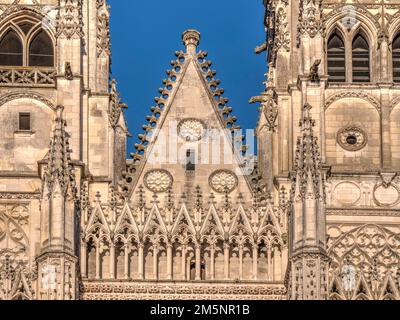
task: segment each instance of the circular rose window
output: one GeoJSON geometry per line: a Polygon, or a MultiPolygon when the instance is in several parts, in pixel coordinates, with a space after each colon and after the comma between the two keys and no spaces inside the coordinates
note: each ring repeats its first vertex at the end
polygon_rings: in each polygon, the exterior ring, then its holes
{"type": "Polygon", "coordinates": [[[217,171],[216,171],[211,175],[209,179],[209,183],[213,190],[214,190],[219,193],[231,192],[237,187],[238,183],[238,179],[236,175],[231,171],[227,170],[219,170],[217,171]]]}
{"type": "Polygon", "coordinates": [[[357,127],[347,127],[340,130],[337,137],[337,140],[340,146],[344,149],[350,151],[356,151],[360,150],[366,146],[367,142],[367,136],[365,132],[361,129],[357,127]]]}
{"type": "Polygon", "coordinates": [[[181,137],[187,141],[197,141],[201,140],[203,136],[205,131],[205,127],[203,123],[199,120],[195,119],[184,119],[179,123],[178,128],[178,132],[181,137]]]}
{"type": "Polygon", "coordinates": [[[159,169],[157,170],[152,170],[146,173],[145,177],[144,178],[144,183],[146,187],[146,188],[155,193],[160,193],[165,192],[171,187],[173,183],[173,179],[171,174],[167,171],[165,170],[159,169]]]}

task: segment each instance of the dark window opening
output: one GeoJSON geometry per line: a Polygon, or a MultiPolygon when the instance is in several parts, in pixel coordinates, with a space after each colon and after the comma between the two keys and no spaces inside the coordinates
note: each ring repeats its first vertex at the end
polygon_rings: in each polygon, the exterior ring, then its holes
{"type": "Polygon", "coordinates": [[[9,30],[0,41],[0,65],[7,66],[23,66],[23,48],[21,40],[17,34],[13,30],[9,30]]]}
{"type": "Polygon", "coordinates": [[[392,45],[393,61],[393,78],[394,82],[400,82],[400,33],[394,40],[392,45]]]}
{"type": "Polygon", "coordinates": [[[195,151],[193,150],[187,150],[186,155],[186,171],[195,171],[195,161],[196,163],[195,155],[195,151]]]}
{"type": "Polygon", "coordinates": [[[353,43],[352,59],[353,61],[353,82],[370,82],[370,58],[369,47],[368,43],[364,37],[360,33],[354,38],[353,43]]]}
{"type": "Polygon", "coordinates": [[[357,143],[357,137],[353,136],[349,136],[348,138],[347,136],[346,142],[350,145],[356,145],[357,143]]]}
{"type": "Polygon", "coordinates": [[[46,32],[41,31],[34,37],[30,44],[29,51],[29,66],[54,66],[54,52],[52,42],[50,38],[46,32]]]}
{"type": "Polygon", "coordinates": [[[339,35],[335,33],[330,38],[328,42],[328,73],[330,77],[329,80],[332,82],[346,82],[346,72],[345,51],[345,47],[344,43],[342,39],[339,35]]]}
{"type": "Polygon", "coordinates": [[[19,130],[22,131],[30,131],[31,129],[31,118],[30,113],[20,113],[19,116],[19,130]]]}

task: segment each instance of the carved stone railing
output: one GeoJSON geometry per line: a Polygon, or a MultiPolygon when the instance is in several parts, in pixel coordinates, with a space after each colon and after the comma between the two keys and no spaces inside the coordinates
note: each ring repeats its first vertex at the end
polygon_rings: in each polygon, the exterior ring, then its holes
{"type": "Polygon", "coordinates": [[[31,86],[38,87],[55,87],[55,82],[56,71],[54,68],[38,67],[40,68],[24,67],[0,67],[0,86],[24,86],[31,87],[31,86]]]}
{"type": "Polygon", "coordinates": [[[84,280],[81,287],[81,299],[86,300],[109,300],[109,299],[122,300],[203,300],[282,300],[286,299],[286,289],[283,284],[260,283],[252,282],[246,283],[220,282],[175,282],[161,281],[157,282],[149,281],[136,281],[138,282],[111,280],[84,280]]]}

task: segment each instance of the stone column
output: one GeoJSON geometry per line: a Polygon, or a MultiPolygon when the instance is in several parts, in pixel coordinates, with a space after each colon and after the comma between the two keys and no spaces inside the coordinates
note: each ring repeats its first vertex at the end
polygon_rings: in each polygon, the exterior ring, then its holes
{"type": "Polygon", "coordinates": [[[138,267],[139,279],[142,280],[144,279],[144,246],[141,242],[138,246],[138,267]]]}
{"type": "Polygon", "coordinates": [[[153,245],[153,276],[155,280],[158,280],[158,249],[157,245],[153,245]]]}
{"type": "Polygon", "coordinates": [[[186,280],[186,246],[182,246],[182,253],[181,270],[181,274],[182,280],[186,280]]]}
{"type": "Polygon", "coordinates": [[[229,243],[224,243],[224,276],[225,280],[229,280],[229,262],[230,248],[229,243]]]}
{"type": "Polygon", "coordinates": [[[381,129],[382,133],[381,138],[382,136],[381,144],[382,152],[382,164],[383,170],[390,170],[391,168],[392,161],[391,142],[390,121],[391,106],[390,105],[390,85],[386,84],[380,84],[381,94],[381,129]]]}
{"type": "Polygon", "coordinates": [[[274,260],[273,273],[273,281],[277,281],[282,280],[282,275],[281,264],[282,266],[281,259],[281,252],[280,252],[278,247],[274,247],[274,257],[273,262],[274,260]]]}
{"type": "Polygon", "coordinates": [[[110,277],[111,279],[115,279],[115,245],[113,242],[110,246],[110,277]]]}
{"type": "Polygon", "coordinates": [[[271,281],[272,279],[272,249],[273,248],[269,247],[267,249],[267,253],[268,269],[268,280],[271,281]]]}
{"type": "Polygon", "coordinates": [[[253,244],[253,252],[252,256],[253,264],[253,280],[257,280],[258,276],[258,246],[257,244],[253,244]]]}
{"type": "Polygon", "coordinates": [[[129,258],[130,248],[128,242],[125,246],[124,255],[124,277],[125,279],[129,279],[129,258]]]}
{"type": "Polygon", "coordinates": [[[213,246],[211,246],[210,253],[210,268],[211,276],[211,280],[214,280],[215,278],[215,247],[213,246]]]}
{"type": "Polygon", "coordinates": [[[81,273],[82,277],[86,278],[87,276],[87,244],[85,240],[83,238],[81,241],[81,252],[80,257],[81,273]]]}
{"type": "Polygon", "coordinates": [[[100,279],[101,278],[100,271],[100,262],[101,264],[100,258],[101,260],[100,253],[100,245],[99,241],[96,245],[96,279],[100,279]]]}
{"type": "Polygon", "coordinates": [[[200,248],[201,248],[200,244],[196,244],[195,251],[195,280],[201,280],[201,252],[200,248]]]}
{"type": "Polygon", "coordinates": [[[284,280],[288,262],[288,250],[287,246],[284,246],[282,249],[281,265],[282,271],[282,277],[284,280]]]}
{"type": "Polygon", "coordinates": [[[242,280],[243,280],[243,245],[240,245],[239,248],[239,279],[242,280]]]}
{"type": "Polygon", "coordinates": [[[173,267],[172,258],[172,246],[173,245],[169,244],[167,246],[167,280],[172,280],[172,271],[173,267]]]}

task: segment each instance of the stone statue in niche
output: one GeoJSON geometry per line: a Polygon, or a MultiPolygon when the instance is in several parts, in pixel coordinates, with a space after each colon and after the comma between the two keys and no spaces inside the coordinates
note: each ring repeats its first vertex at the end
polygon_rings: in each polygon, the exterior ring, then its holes
{"type": "Polygon", "coordinates": [[[67,61],[66,63],[65,61],[65,71],[64,76],[66,80],[73,80],[73,74],[72,70],[71,63],[67,61]]]}

